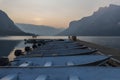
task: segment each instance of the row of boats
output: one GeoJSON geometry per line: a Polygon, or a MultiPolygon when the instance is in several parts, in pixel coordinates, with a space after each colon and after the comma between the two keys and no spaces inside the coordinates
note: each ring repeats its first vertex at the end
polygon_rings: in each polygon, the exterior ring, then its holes
{"type": "Polygon", "coordinates": [[[56,39],[57,40],[51,39],[53,40],[47,39],[29,39],[24,41],[27,44],[34,44],[30,47],[26,46],[25,49],[26,52],[22,53],[20,50],[16,50],[15,54],[16,56],[16,58],[12,61],[11,61],[9,65],[3,66],[0,67],[0,80],[119,80],[120,78],[120,68],[113,64],[115,62],[112,57],[113,56],[109,56],[101,54],[100,53],[98,50],[89,48],[90,47],[85,46],[79,42],[70,40],[66,39],[68,40],[56,39]]]}

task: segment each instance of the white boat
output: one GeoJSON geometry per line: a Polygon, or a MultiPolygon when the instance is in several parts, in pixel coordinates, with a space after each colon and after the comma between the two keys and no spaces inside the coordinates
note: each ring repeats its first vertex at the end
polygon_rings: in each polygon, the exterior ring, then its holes
{"type": "Polygon", "coordinates": [[[21,67],[16,67],[10,68],[12,67],[5,67],[7,68],[3,67],[5,68],[0,68],[0,80],[120,80],[120,68],[104,67],[62,67],[54,68],[56,67],[51,68],[35,67],[25,67],[19,68],[21,67]]]}
{"type": "MultiPolygon", "coordinates": [[[[80,43],[68,40],[45,40],[44,42],[45,44],[40,45],[42,46],[37,46],[36,48],[31,51],[26,52],[26,54],[21,56],[17,56],[11,63],[12,64],[8,66],[8,65],[0,67],[0,80],[120,80],[120,68],[118,67],[113,67],[110,65],[108,64],[111,62],[111,58],[112,57],[108,56],[97,54],[96,50],[97,51],[98,50],[89,48],[79,49],[84,46],[82,45],[77,45],[80,43]],[[95,52],[96,52],[96,54],[94,54],[95,52]]],[[[37,44],[42,42],[40,41],[44,41],[38,39],[37,41],[33,40],[25,40],[29,43],[33,43],[37,44]]],[[[21,55],[21,50],[19,50],[18,51],[21,55]]],[[[115,63],[114,61],[113,63],[115,63]]]]}
{"type": "Polygon", "coordinates": [[[86,55],[82,56],[64,56],[58,57],[60,56],[54,57],[20,57],[15,59],[12,63],[15,63],[11,66],[19,66],[23,65],[28,66],[35,66],[44,67],[48,67],[63,66],[98,66],[102,64],[103,63],[104,65],[106,61],[107,62],[110,58],[111,57],[100,55],[86,55]]]}

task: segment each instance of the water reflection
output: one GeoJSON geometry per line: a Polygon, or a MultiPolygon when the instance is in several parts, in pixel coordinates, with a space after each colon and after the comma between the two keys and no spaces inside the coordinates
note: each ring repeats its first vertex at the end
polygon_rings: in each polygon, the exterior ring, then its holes
{"type": "Polygon", "coordinates": [[[23,51],[24,52],[25,45],[26,46],[33,46],[30,44],[24,44],[24,41],[23,40],[19,42],[9,54],[8,57],[11,62],[15,57],[14,54],[15,50],[19,49],[23,51]]]}
{"type": "Polygon", "coordinates": [[[9,54],[15,47],[20,41],[16,40],[18,41],[14,41],[4,40],[0,40],[0,57],[3,56],[8,56],[9,54]]]}
{"type": "MultiPolygon", "coordinates": [[[[15,59],[14,52],[17,48],[18,49],[23,50],[24,52],[24,47],[27,46],[32,46],[30,44],[26,44],[25,46],[24,41],[24,39],[30,39],[34,37],[31,36],[9,36],[5,37],[0,37],[0,50],[1,54],[0,52],[0,57],[3,56],[9,57],[10,60],[13,60],[14,57],[15,59]]],[[[67,39],[67,36],[38,36],[37,39],[67,39]]]]}
{"type": "Polygon", "coordinates": [[[81,36],[77,38],[84,41],[85,41],[94,43],[102,45],[108,47],[120,49],[120,37],[119,36],[115,37],[117,36],[81,36]]]}
{"type": "MultiPolygon", "coordinates": [[[[13,59],[14,55],[13,56],[14,50],[19,49],[23,50],[25,46],[28,46],[26,45],[25,45],[23,40],[26,39],[30,39],[34,37],[31,36],[9,36],[5,37],[0,37],[0,57],[3,56],[8,56],[9,54],[9,58],[12,59],[13,59]]],[[[86,41],[102,45],[109,47],[116,48],[120,49],[120,45],[119,40],[120,42],[120,37],[97,37],[93,36],[95,37],[91,36],[81,36],[77,38],[84,41],[86,41]]],[[[68,37],[66,36],[39,36],[36,38],[41,39],[68,39],[68,37]]]]}
{"type": "MultiPolygon", "coordinates": [[[[6,37],[0,37],[0,40],[21,40],[34,38],[31,36],[8,36],[6,37]]],[[[65,36],[37,36],[38,39],[67,39],[69,37],[65,36]]]]}

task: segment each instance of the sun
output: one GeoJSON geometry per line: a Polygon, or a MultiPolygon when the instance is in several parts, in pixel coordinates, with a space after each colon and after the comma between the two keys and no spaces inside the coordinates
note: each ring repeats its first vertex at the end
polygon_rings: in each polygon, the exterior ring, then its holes
{"type": "Polygon", "coordinates": [[[37,22],[42,21],[42,19],[40,18],[34,18],[33,20],[37,22]]]}

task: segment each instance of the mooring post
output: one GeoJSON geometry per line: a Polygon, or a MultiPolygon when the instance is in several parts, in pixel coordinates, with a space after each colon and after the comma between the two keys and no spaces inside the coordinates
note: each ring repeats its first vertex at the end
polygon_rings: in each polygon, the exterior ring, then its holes
{"type": "Polygon", "coordinates": [[[76,36],[72,36],[72,40],[75,41],[77,40],[77,37],[76,36]]]}
{"type": "Polygon", "coordinates": [[[32,38],[35,39],[37,38],[37,35],[33,35],[32,38]]]}
{"type": "Polygon", "coordinates": [[[68,39],[71,40],[71,36],[68,36],[68,39]]]}

